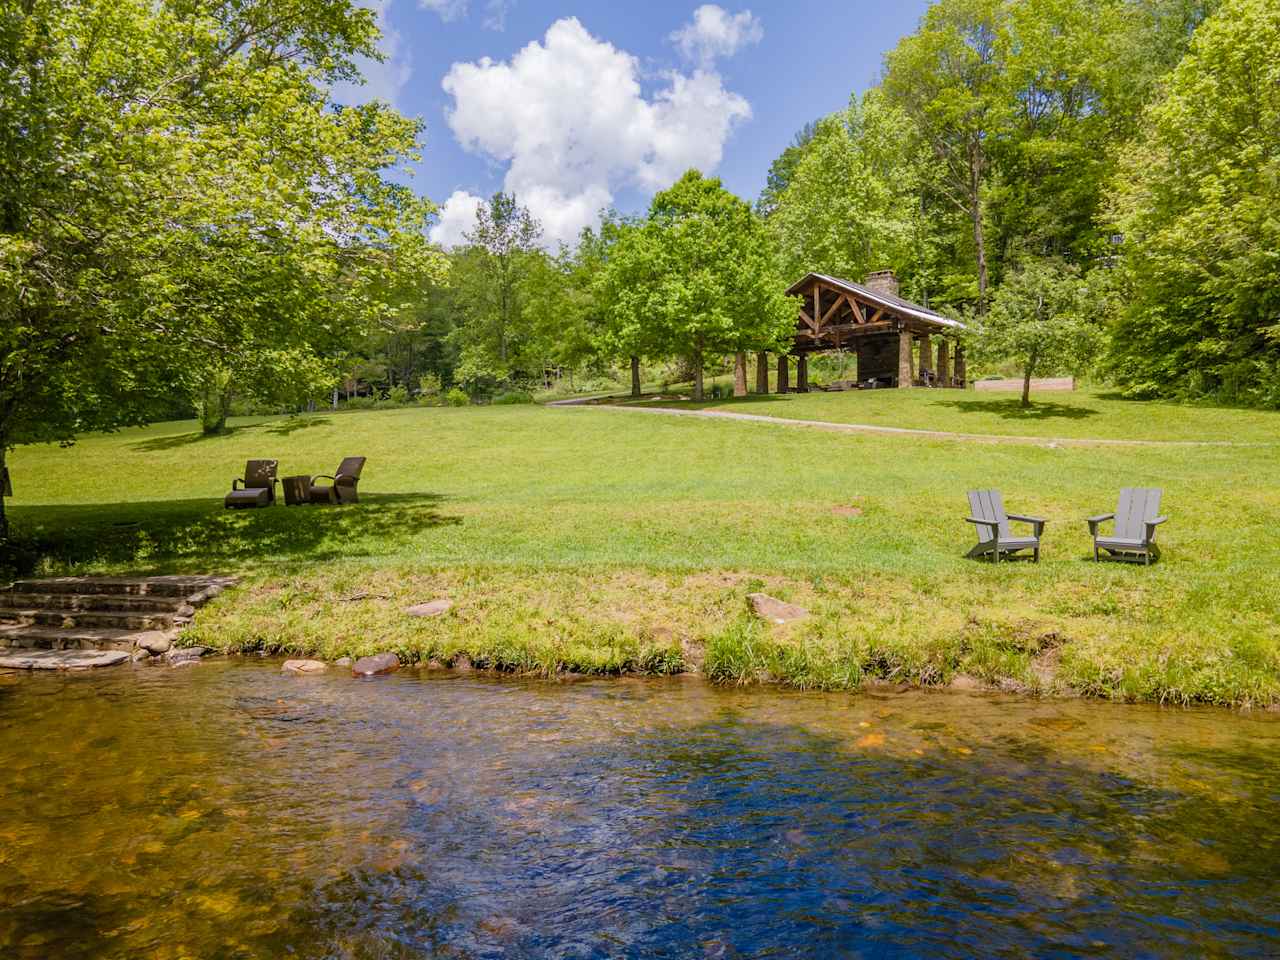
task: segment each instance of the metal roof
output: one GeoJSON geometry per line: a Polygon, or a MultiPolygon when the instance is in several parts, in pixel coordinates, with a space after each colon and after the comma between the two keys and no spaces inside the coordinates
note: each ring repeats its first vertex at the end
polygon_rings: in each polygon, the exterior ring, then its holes
{"type": "Polygon", "coordinates": [[[796,295],[805,284],[812,279],[816,279],[866,300],[880,307],[930,323],[956,330],[968,329],[965,324],[903,299],[899,297],[874,291],[864,285],[818,273],[809,273],[787,291],[789,295],[796,295]]]}

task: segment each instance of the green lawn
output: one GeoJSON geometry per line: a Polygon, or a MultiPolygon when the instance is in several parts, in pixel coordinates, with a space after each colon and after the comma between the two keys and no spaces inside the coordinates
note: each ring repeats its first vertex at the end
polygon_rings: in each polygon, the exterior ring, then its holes
{"type": "Polygon", "coordinates": [[[680,408],[727,410],[773,417],[908,428],[983,435],[1008,435],[1071,439],[1089,438],[1164,441],[1228,441],[1258,443],[1280,443],[1280,411],[1236,410],[1162,402],[1129,402],[1106,390],[1080,390],[1069,393],[1033,393],[1033,407],[1023,410],[1017,392],[986,392],[932,389],[886,390],[756,396],[695,404],[688,401],[660,404],[680,408]]]}
{"type": "MultiPolygon", "coordinates": [[[[341,654],[392,648],[407,658],[546,671],[675,670],[694,663],[719,680],[773,679],[804,686],[845,687],[873,678],[932,685],[965,674],[1007,688],[1174,701],[1280,703],[1280,494],[1276,447],[1046,447],[800,430],[767,424],[643,415],[612,410],[506,407],[396,410],[237,422],[230,436],[203,439],[189,422],[85,438],[73,448],[23,447],[12,454],[17,531],[46,551],[42,571],[239,572],[247,583],[202,612],[192,639],[229,648],[341,654]],[[249,457],[279,457],[282,473],[327,473],[351,453],[369,456],[359,506],[227,512],[220,498],[249,457]],[[1112,509],[1121,484],[1165,488],[1164,561],[1152,568],[1092,563],[1084,516],[1112,509]],[[977,486],[1000,486],[1012,510],[1049,517],[1044,563],[988,565],[962,559],[972,540],[964,491],[977,486]],[[758,589],[804,604],[814,616],[789,628],[765,629],[746,613],[746,594],[758,589]],[[422,622],[403,616],[402,606],[443,596],[456,602],[446,617],[422,622]]],[[[1100,410],[1087,421],[1096,435],[1113,436],[1140,422],[1143,436],[1196,433],[1200,439],[1261,440],[1274,415],[1075,398],[1100,410]]],[[[913,426],[928,404],[975,399],[973,394],[886,393],[785,398],[775,405],[898,409],[913,426]]],[[[1011,432],[999,414],[951,411],[968,432],[1011,432]]]]}

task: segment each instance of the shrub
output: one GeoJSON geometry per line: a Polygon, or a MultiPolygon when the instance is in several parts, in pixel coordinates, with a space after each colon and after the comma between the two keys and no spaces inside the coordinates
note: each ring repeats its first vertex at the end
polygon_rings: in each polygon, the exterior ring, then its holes
{"type": "Polygon", "coordinates": [[[444,398],[447,405],[457,407],[462,407],[470,404],[470,399],[464,391],[456,387],[447,391],[444,398]]]}
{"type": "Polygon", "coordinates": [[[350,410],[366,410],[375,408],[377,402],[375,398],[371,396],[355,396],[345,401],[345,407],[350,410]]]}
{"type": "Polygon", "coordinates": [[[529,392],[522,390],[508,390],[497,395],[492,399],[492,404],[497,405],[505,405],[530,404],[534,402],[534,398],[529,392]]]}
{"type": "Polygon", "coordinates": [[[434,374],[424,374],[419,379],[419,403],[430,403],[438,400],[442,391],[442,384],[439,376],[434,374]]]}
{"type": "Polygon", "coordinates": [[[386,400],[392,405],[401,406],[408,404],[410,398],[408,388],[403,385],[397,385],[389,389],[386,400]]]}

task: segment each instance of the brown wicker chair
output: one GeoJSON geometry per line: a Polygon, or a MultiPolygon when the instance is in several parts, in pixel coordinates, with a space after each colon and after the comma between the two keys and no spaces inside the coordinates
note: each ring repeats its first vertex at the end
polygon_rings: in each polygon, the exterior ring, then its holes
{"type": "Polygon", "coordinates": [[[312,478],[310,488],[310,499],[312,504],[345,504],[358,502],[358,485],[362,469],[366,461],[366,457],[348,457],[343,460],[334,475],[320,475],[312,478]],[[332,485],[324,485],[317,482],[324,479],[332,480],[332,485]]]}
{"type": "Polygon", "coordinates": [[[234,479],[232,489],[223,500],[226,508],[255,508],[271,506],[275,501],[275,486],[278,481],[276,476],[278,464],[278,460],[249,460],[246,466],[244,479],[234,479]]]}

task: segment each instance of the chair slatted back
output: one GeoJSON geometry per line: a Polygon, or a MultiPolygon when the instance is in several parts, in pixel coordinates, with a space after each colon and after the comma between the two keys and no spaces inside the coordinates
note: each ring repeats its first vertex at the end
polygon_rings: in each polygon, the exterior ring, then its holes
{"type": "Polygon", "coordinates": [[[1127,539],[1146,540],[1146,522],[1155,519],[1159,514],[1162,490],[1157,488],[1123,488],[1121,492],[1115,518],[1116,536],[1127,539]]]}
{"type": "Polygon", "coordinates": [[[253,489],[272,488],[276,476],[278,460],[251,460],[247,462],[244,481],[245,487],[253,489]]]}
{"type": "Polygon", "coordinates": [[[997,524],[999,538],[1008,538],[1010,534],[1008,517],[1005,511],[1001,494],[998,490],[978,490],[967,493],[973,518],[997,524]]]}

